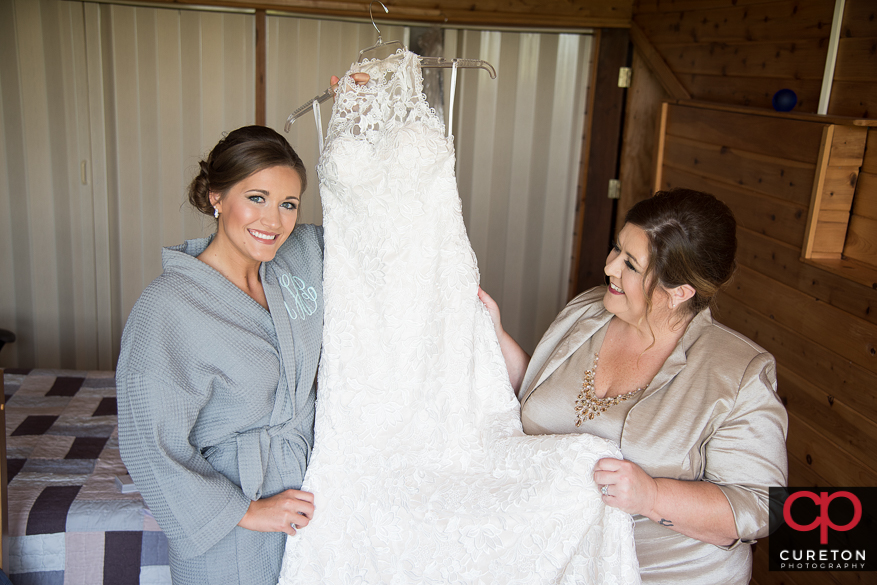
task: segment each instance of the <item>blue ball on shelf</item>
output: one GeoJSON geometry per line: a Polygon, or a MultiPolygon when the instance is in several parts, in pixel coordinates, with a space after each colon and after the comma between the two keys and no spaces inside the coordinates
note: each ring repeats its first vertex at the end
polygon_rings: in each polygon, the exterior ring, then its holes
{"type": "Polygon", "coordinates": [[[792,89],[781,89],[774,94],[772,101],[773,108],[777,111],[782,112],[787,112],[792,110],[795,106],[797,102],[797,95],[792,89]]]}

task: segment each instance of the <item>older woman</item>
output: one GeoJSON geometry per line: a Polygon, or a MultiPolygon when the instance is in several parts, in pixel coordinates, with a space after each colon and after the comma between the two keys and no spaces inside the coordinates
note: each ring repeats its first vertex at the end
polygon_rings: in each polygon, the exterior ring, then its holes
{"type": "Polygon", "coordinates": [[[758,345],[714,321],[708,306],[716,293],[731,277],[735,269],[736,225],[730,209],[710,195],[688,190],[660,192],[631,209],[605,264],[609,285],[587,291],[570,302],[552,324],[530,358],[502,329],[497,306],[486,294],[480,293],[493,317],[513,386],[518,393],[524,430],[528,434],[591,433],[617,442],[626,460],[601,459],[593,472],[606,504],[634,515],[637,554],[644,583],[748,583],[751,572],[751,543],[768,532],[768,487],[785,485],[787,469],[785,442],[787,415],[776,393],[775,359],[758,345]]]}

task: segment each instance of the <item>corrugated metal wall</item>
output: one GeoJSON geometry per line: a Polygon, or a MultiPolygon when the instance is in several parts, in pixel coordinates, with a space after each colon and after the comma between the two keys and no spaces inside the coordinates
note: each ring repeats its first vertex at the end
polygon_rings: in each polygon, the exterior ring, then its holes
{"type": "MultiPolygon", "coordinates": [[[[19,340],[3,349],[0,362],[4,366],[113,369],[124,322],[141,291],[160,271],[160,247],[210,233],[213,221],[192,211],[185,202],[185,188],[197,170],[197,163],[226,131],[255,121],[255,17],[251,14],[56,1],[0,0],[0,327],[15,330],[19,340]]],[[[565,300],[572,218],[583,122],[590,39],[583,35],[445,31],[445,56],[485,58],[498,68],[499,78],[491,81],[484,71],[460,71],[455,120],[459,183],[466,222],[482,270],[483,286],[502,304],[505,326],[530,350],[565,300]]],[[[326,88],[330,74],[342,74],[376,35],[372,25],[272,16],[268,17],[267,124],[281,131],[288,112],[326,88]]],[[[316,135],[312,118],[302,118],[288,136],[311,170],[317,163],[316,135]]],[[[302,221],[321,222],[315,175],[302,210],[302,221]]],[[[408,40],[405,27],[383,26],[383,39],[408,40]]],[[[332,104],[323,104],[323,125],[327,124],[332,104]]]]}

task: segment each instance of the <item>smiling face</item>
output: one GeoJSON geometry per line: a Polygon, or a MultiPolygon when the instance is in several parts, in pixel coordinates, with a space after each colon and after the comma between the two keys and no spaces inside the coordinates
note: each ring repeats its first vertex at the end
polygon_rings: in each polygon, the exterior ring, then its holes
{"type": "Polygon", "coordinates": [[[628,323],[638,325],[645,323],[649,305],[646,300],[643,276],[648,266],[649,258],[649,241],[645,231],[633,224],[625,224],[607,258],[604,272],[609,278],[610,285],[603,299],[605,308],[611,313],[628,323]]]}
{"type": "Polygon", "coordinates": [[[301,195],[301,178],[294,169],[284,166],[273,166],[254,173],[234,185],[222,196],[217,193],[210,193],[211,202],[219,213],[216,237],[217,246],[230,262],[238,264],[256,264],[272,260],[280,247],[290,235],[295,226],[301,195]]]}

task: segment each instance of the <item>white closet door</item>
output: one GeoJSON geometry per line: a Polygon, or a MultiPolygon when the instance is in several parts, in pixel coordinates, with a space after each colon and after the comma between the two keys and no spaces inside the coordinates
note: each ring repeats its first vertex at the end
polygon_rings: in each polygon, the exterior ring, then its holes
{"type": "Polygon", "coordinates": [[[96,352],[99,340],[92,192],[90,179],[87,92],[82,4],[67,2],[36,2],[20,0],[0,2],[0,207],[0,327],[15,331],[18,340],[0,352],[0,364],[52,367],[97,367],[96,352]]]}
{"type": "Polygon", "coordinates": [[[19,338],[0,353],[0,366],[113,369],[125,320],[143,288],[160,273],[161,248],[213,230],[212,219],[189,210],[184,191],[198,169],[197,162],[228,131],[255,121],[255,20],[251,14],[137,7],[63,1],[4,0],[0,2],[0,327],[13,330],[19,338]]]}

